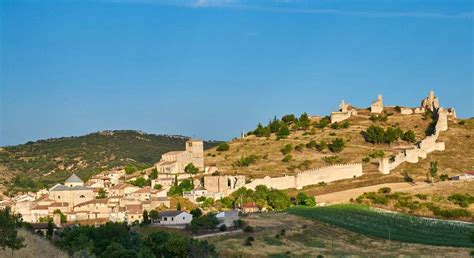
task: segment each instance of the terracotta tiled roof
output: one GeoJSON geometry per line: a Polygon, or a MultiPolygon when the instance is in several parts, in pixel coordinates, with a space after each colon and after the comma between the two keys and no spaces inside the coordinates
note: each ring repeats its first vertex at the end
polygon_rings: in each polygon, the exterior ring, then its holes
{"type": "Polygon", "coordinates": [[[96,199],[88,201],[75,205],[74,207],[79,207],[91,204],[98,203],[106,204],[108,203],[108,199],[96,199]]]}
{"type": "Polygon", "coordinates": [[[150,193],[150,189],[149,187],[145,187],[140,189],[139,189],[133,193],[150,193]]]}
{"type": "Polygon", "coordinates": [[[65,207],[69,206],[69,203],[67,202],[54,202],[56,203],[52,203],[52,204],[48,206],[51,207],[65,207]]]}
{"type": "Polygon", "coordinates": [[[474,176],[474,171],[469,171],[465,172],[465,174],[472,175],[474,176]]]}
{"type": "Polygon", "coordinates": [[[246,203],[245,203],[241,206],[244,208],[254,208],[259,207],[255,204],[257,203],[252,202],[248,202],[246,203]]]}

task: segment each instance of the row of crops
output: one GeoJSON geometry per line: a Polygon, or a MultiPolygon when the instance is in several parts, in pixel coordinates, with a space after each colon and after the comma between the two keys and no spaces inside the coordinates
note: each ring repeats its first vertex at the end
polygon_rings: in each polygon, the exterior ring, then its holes
{"type": "Polygon", "coordinates": [[[357,204],[342,204],[325,207],[310,208],[300,207],[293,207],[287,210],[289,213],[308,218],[313,219],[359,233],[370,236],[406,242],[444,246],[467,247],[474,247],[474,243],[471,239],[474,229],[474,224],[443,220],[436,220],[411,216],[403,214],[378,211],[368,206],[357,204]]]}

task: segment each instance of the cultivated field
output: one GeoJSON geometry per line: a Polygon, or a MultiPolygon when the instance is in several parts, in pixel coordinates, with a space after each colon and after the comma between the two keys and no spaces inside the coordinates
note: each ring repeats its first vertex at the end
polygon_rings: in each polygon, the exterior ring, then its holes
{"type": "Polygon", "coordinates": [[[474,224],[470,223],[430,219],[406,215],[401,213],[385,212],[378,211],[368,206],[355,204],[346,204],[344,205],[336,205],[325,207],[311,208],[295,207],[289,209],[289,213],[320,221],[366,235],[381,238],[406,242],[435,245],[461,247],[474,247],[474,243],[471,241],[470,237],[474,228],[474,224]]]}
{"type": "Polygon", "coordinates": [[[215,244],[219,255],[223,257],[316,257],[320,255],[327,257],[339,257],[343,256],[362,257],[380,257],[408,256],[413,257],[469,257],[470,249],[405,243],[366,236],[314,220],[305,218],[287,213],[264,213],[249,215],[243,219],[256,230],[252,233],[246,233],[206,238],[210,242],[215,244]],[[245,239],[250,236],[256,239],[251,246],[244,246],[245,239]],[[281,235],[282,230],[286,231],[281,235]],[[276,237],[277,233],[281,236],[276,237]]]}

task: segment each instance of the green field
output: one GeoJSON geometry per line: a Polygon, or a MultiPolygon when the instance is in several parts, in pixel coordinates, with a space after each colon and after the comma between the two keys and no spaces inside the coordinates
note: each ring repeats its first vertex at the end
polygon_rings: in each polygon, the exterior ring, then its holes
{"type": "Polygon", "coordinates": [[[398,213],[391,213],[376,211],[368,206],[355,204],[344,204],[325,207],[310,208],[298,207],[288,208],[288,212],[295,215],[316,220],[356,232],[365,235],[406,242],[444,246],[465,247],[474,247],[474,243],[470,241],[470,236],[474,230],[474,224],[470,224],[451,221],[434,220],[406,215],[398,213]]]}

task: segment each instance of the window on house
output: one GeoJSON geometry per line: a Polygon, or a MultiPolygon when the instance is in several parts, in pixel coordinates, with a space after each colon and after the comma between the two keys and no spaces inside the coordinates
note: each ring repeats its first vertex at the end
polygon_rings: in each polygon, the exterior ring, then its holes
{"type": "Polygon", "coordinates": [[[172,221],[174,221],[174,218],[171,218],[172,221]]]}
{"type": "Polygon", "coordinates": [[[167,217],[166,218],[165,216],[164,221],[167,221],[167,217]]]}

